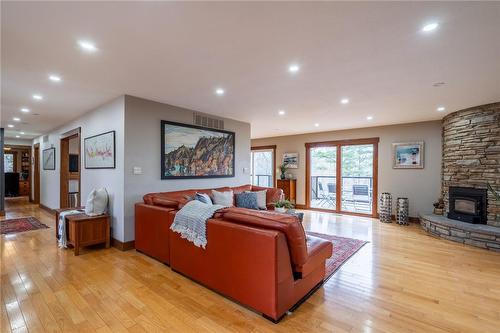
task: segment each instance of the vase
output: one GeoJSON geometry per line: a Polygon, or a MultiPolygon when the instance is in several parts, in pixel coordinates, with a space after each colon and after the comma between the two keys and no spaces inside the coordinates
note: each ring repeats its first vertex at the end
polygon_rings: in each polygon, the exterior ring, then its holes
{"type": "Polygon", "coordinates": [[[381,194],[381,195],[379,203],[379,218],[381,222],[386,223],[391,223],[392,217],[392,196],[389,192],[385,192],[381,194]]]}
{"type": "Polygon", "coordinates": [[[275,212],[281,213],[285,213],[286,211],[287,210],[283,207],[275,207],[275,212]]]}
{"type": "Polygon", "coordinates": [[[404,198],[400,197],[396,199],[396,223],[402,225],[408,225],[409,223],[409,202],[408,198],[404,198]]]}

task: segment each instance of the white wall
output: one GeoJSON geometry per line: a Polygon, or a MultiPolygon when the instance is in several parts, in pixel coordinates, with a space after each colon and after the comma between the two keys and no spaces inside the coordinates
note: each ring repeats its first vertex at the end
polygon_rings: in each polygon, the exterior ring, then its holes
{"type": "Polygon", "coordinates": [[[106,187],[110,196],[110,212],[113,216],[112,227],[112,237],[121,241],[124,239],[123,215],[124,207],[123,197],[124,185],[124,95],[104,105],[101,106],[79,118],[70,122],[48,134],[48,142],[44,143],[42,137],[36,138],[33,143],[40,143],[40,152],[52,146],[56,148],[56,170],[44,170],[40,165],[40,183],[41,191],[40,196],[41,204],[53,209],[59,208],[60,200],[60,143],[61,135],[76,128],[81,127],[81,147],[83,153],[83,139],[95,135],[112,130],[116,130],[116,169],[84,169],[83,157],[80,162],[81,178],[81,198],[83,206],[92,188],[106,187]]]}
{"type": "Polygon", "coordinates": [[[4,144],[7,145],[14,145],[27,146],[31,146],[32,142],[32,140],[28,139],[23,139],[9,138],[5,138],[4,140],[4,144]]]}
{"type": "Polygon", "coordinates": [[[170,105],[125,95],[125,192],[125,241],[134,240],[134,203],[142,201],[143,195],[152,192],[160,192],[196,188],[210,188],[224,186],[234,186],[250,183],[250,124],[224,118],[225,129],[236,133],[235,140],[235,177],[227,178],[221,178],[169,180],[161,180],[160,142],[161,138],[161,120],[169,120],[188,124],[192,124],[193,118],[193,110],[186,109],[170,105]],[[142,175],[133,175],[133,167],[142,167],[142,175]],[[245,167],[248,172],[242,172],[245,167]]]}
{"type": "Polygon", "coordinates": [[[378,193],[390,192],[394,199],[400,196],[409,197],[410,207],[410,215],[416,217],[418,213],[432,211],[432,204],[441,195],[441,166],[442,154],[441,121],[426,122],[368,128],[316,133],[279,137],[265,138],[252,140],[252,146],[277,145],[277,165],[282,162],[283,152],[299,152],[299,169],[290,169],[287,173],[293,173],[297,179],[297,204],[305,204],[305,150],[305,143],[335,140],[380,137],[378,158],[379,164],[378,174],[379,178],[378,193]],[[392,142],[425,141],[425,169],[392,169],[392,142]]]}

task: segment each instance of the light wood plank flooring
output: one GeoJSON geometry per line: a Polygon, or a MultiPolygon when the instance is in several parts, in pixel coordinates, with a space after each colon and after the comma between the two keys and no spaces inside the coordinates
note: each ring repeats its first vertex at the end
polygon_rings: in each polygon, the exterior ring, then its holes
{"type": "Polygon", "coordinates": [[[264,319],[259,315],[187,279],[154,260],[134,251],[122,252],[115,249],[85,249],[79,257],[73,257],[73,251],[58,249],[55,243],[53,216],[22,199],[8,200],[6,218],[32,215],[52,228],[1,237],[1,332],[148,332],[363,332],[500,332],[500,254],[470,247],[427,236],[415,225],[405,227],[392,224],[384,224],[372,219],[313,212],[306,212],[305,225],[308,230],[361,239],[370,241],[319,290],[295,312],[276,325],[264,319]]]}

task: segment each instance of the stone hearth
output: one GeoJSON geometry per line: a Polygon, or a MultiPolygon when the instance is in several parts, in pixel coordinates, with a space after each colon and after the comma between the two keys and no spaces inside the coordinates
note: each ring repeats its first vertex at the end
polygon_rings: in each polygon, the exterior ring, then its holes
{"type": "MultiPolygon", "coordinates": [[[[486,189],[488,182],[495,190],[500,191],[500,103],[493,103],[458,111],[447,115],[443,120],[443,155],[442,178],[442,191],[445,204],[445,211],[449,212],[448,191],[450,186],[456,186],[486,189]]],[[[494,194],[488,191],[487,224],[494,227],[500,227],[500,202],[495,200],[494,194]]]]}
{"type": "Polygon", "coordinates": [[[450,219],[440,215],[429,214],[427,215],[420,216],[420,223],[423,229],[432,235],[453,241],[491,250],[500,252],[500,228],[487,225],[473,224],[463,222],[450,219]]]}

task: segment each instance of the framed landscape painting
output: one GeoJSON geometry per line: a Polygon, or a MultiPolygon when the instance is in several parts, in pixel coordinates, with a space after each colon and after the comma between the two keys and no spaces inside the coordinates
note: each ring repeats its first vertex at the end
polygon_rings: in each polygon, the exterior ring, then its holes
{"type": "Polygon", "coordinates": [[[205,128],[203,127],[167,121],[161,121],[161,179],[209,178],[222,177],[234,177],[235,161],[235,133],[223,130],[205,128]]]}
{"type": "Polygon", "coordinates": [[[115,131],[112,131],[86,138],[84,140],[84,164],[86,169],[110,169],[115,168],[116,161],[115,150],[115,131]]]}
{"type": "Polygon", "coordinates": [[[420,142],[394,143],[393,143],[392,147],[393,157],[393,169],[420,169],[424,168],[424,141],[418,141],[420,142]]]}
{"type": "Polygon", "coordinates": [[[288,168],[293,169],[297,169],[298,167],[298,158],[299,154],[297,153],[284,153],[283,156],[283,165],[284,163],[287,167],[288,168]]]}
{"type": "Polygon", "coordinates": [[[55,148],[49,148],[44,150],[43,151],[42,157],[43,161],[43,170],[55,170],[55,155],[56,151],[55,148]]]}

